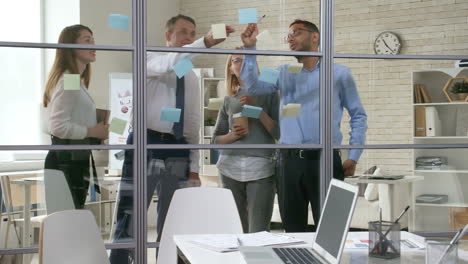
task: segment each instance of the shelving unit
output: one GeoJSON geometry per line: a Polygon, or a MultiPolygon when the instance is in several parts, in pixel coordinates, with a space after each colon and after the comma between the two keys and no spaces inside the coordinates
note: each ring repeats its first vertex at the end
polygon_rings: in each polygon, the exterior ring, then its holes
{"type": "MultiPolygon", "coordinates": [[[[201,94],[203,97],[203,102],[200,109],[202,114],[201,119],[201,135],[200,139],[202,144],[210,144],[214,127],[214,122],[216,122],[219,110],[218,108],[209,108],[209,98],[224,98],[223,92],[225,91],[224,86],[218,87],[220,81],[224,81],[224,78],[201,78],[201,94]]],[[[218,171],[216,167],[214,159],[216,158],[212,155],[216,154],[215,150],[206,149],[201,151],[201,157],[200,173],[202,177],[212,185],[216,185],[218,177],[218,171]]]]}
{"type": "Polygon", "coordinates": [[[416,206],[420,206],[435,207],[464,207],[462,208],[468,207],[468,203],[450,203],[438,204],[420,203],[415,203],[416,206]]]}
{"type": "MultiPolygon", "coordinates": [[[[448,194],[448,202],[441,204],[415,203],[415,226],[413,231],[445,231],[453,229],[453,217],[451,213],[456,208],[468,208],[468,149],[414,149],[413,163],[419,157],[447,157],[447,166],[438,170],[427,170],[417,169],[414,163],[414,175],[423,176],[425,180],[415,183],[414,190],[415,197],[422,194],[448,194]]],[[[413,136],[414,144],[451,144],[468,143],[468,124],[461,123],[468,114],[468,102],[449,102],[442,90],[447,81],[452,77],[463,76],[468,76],[468,68],[453,68],[451,69],[434,69],[423,71],[413,72],[413,79],[412,84],[423,84],[432,99],[432,103],[414,103],[414,125],[416,121],[416,107],[433,107],[437,110],[440,121],[440,134],[436,136],[413,136]]]]}

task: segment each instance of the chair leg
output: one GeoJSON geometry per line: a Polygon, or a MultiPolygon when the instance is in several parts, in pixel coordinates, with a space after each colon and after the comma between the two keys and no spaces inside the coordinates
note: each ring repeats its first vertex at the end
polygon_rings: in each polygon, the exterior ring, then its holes
{"type": "Polygon", "coordinates": [[[8,239],[10,227],[11,223],[8,217],[2,217],[0,220],[0,248],[7,248],[8,246],[8,239]]]}

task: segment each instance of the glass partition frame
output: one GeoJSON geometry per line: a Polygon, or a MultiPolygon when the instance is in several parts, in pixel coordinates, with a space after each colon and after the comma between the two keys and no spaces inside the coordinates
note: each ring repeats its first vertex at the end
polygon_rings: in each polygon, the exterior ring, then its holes
{"type": "MultiPolygon", "coordinates": [[[[437,60],[453,60],[468,59],[468,55],[380,55],[358,54],[334,54],[334,0],[320,0],[321,52],[296,52],[286,51],[209,49],[158,47],[147,46],[147,26],[146,17],[147,5],[146,0],[132,0],[132,46],[90,45],[56,44],[21,42],[0,42],[0,47],[68,49],[72,48],[119,51],[128,51],[133,53],[132,67],[133,71],[134,109],[134,143],[129,145],[86,146],[78,145],[57,146],[43,145],[0,145],[0,151],[22,150],[97,149],[115,150],[120,149],[134,150],[135,156],[134,163],[135,187],[133,191],[135,219],[134,224],[135,236],[133,242],[106,245],[108,249],[119,248],[126,248],[135,250],[135,263],[147,263],[147,247],[158,247],[157,243],[148,243],[147,239],[146,184],[146,154],[148,149],[224,149],[233,148],[233,146],[223,145],[203,145],[199,144],[177,145],[148,145],[146,139],[146,106],[145,102],[146,94],[146,55],[147,51],[164,52],[175,52],[217,54],[244,54],[293,56],[298,55],[316,56],[320,58],[322,67],[320,78],[320,99],[322,103],[320,106],[321,144],[313,145],[236,145],[236,148],[265,149],[293,148],[302,149],[318,149],[322,151],[320,172],[322,196],[321,202],[323,203],[325,192],[333,174],[333,150],[357,148],[362,149],[408,149],[443,148],[468,148],[468,144],[417,144],[383,145],[334,145],[332,138],[332,123],[324,121],[332,119],[332,110],[333,62],[334,58],[377,59],[414,59],[437,60]]],[[[20,248],[16,249],[0,249],[0,254],[14,254],[37,253],[38,248],[20,248]]]]}

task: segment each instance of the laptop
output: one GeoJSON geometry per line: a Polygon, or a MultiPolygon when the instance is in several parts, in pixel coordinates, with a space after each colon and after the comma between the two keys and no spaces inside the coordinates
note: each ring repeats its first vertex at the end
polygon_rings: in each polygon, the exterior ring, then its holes
{"type": "Polygon", "coordinates": [[[312,248],[284,247],[240,247],[240,251],[247,264],[297,264],[326,263],[335,264],[339,263],[342,254],[348,231],[352,218],[358,194],[358,187],[338,180],[333,179],[330,184],[316,234],[316,237],[312,248]]]}

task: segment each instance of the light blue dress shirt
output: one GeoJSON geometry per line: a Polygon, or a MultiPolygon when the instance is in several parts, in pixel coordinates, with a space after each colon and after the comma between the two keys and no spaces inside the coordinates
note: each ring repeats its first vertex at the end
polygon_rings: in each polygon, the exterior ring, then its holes
{"type": "MultiPolygon", "coordinates": [[[[245,55],[242,66],[240,77],[249,94],[256,95],[272,93],[280,90],[280,114],[284,105],[291,103],[297,103],[301,104],[301,109],[298,117],[280,117],[280,128],[281,134],[279,143],[284,144],[320,144],[320,121],[319,117],[320,105],[319,79],[320,77],[320,63],[310,71],[303,68],[300,73],[288,73],[288,65],[281,65],[278,69],[280,73],[276,84],[265,82],[258,80],[258,68],[255,55],[245,55]]],[[[350,123],[351,130],[349,144],[352,145],[365,145],[365,135],[367,128],[367,115],[361,103],[354,80],[349,69],[341,64],[334,64],[333,121],[333,145],[341,145],[343,136],[340,130],[341,121],[343,113],[343,108],[346,108],[351,118],[350,123]]],[[[357,161],[362,153],[362,149],[351,149],[347,158],[357,161]]],[[[247,48],[248,49],[255,49],[255,47],[247,48]]]]}

